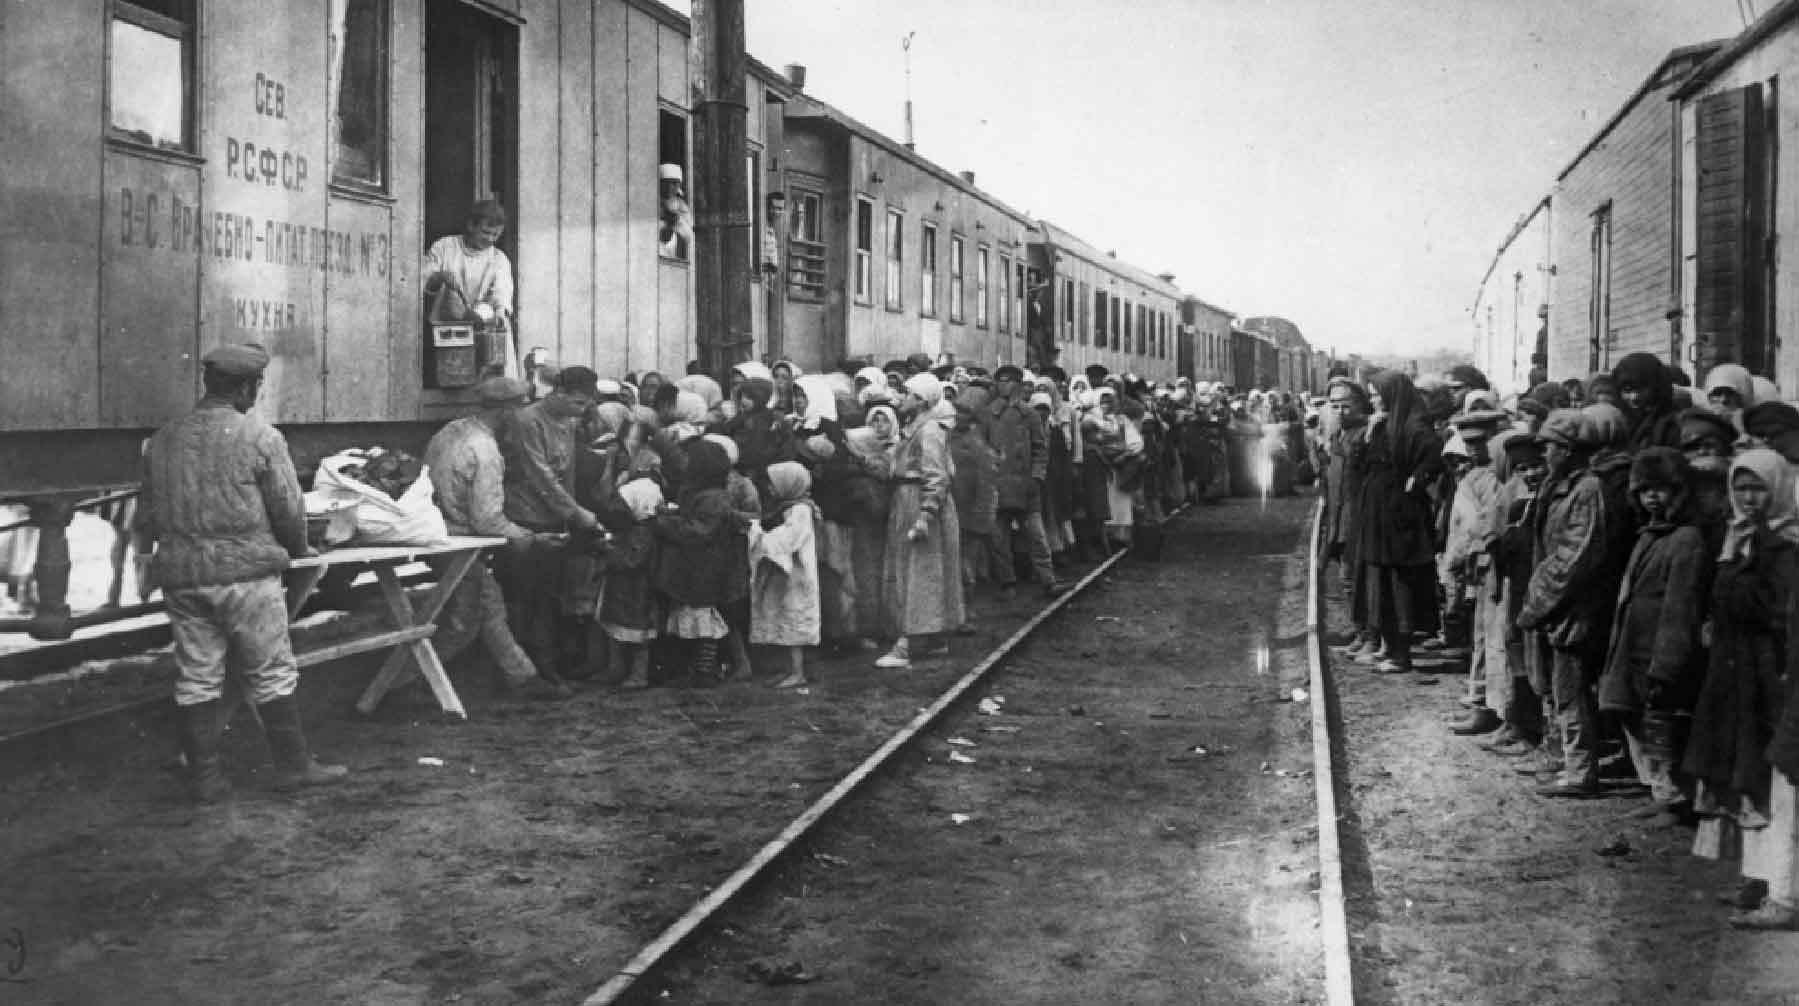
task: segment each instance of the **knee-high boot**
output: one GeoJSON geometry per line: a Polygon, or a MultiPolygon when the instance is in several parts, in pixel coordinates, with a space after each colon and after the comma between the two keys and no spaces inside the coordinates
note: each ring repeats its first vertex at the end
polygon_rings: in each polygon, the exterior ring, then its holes
{"type": "Polygon", "coordinates": [[[218,748],[223,724],[220,720],[220,700],[177,706],[180,746],[187,766],[190,790],[194,799],[202,803],[218,802],[229,794],[229,787],[224,777],[218,748]]]}
{"type": "Polygon", "coordinates": [[[321,764],[312,757],[301,723],[297,702],[291,695],[269,701],[258,706],[275,763],[277,788],[285,789],[327,784],[339,781],[349,774],[345,766],[321,764]]]}

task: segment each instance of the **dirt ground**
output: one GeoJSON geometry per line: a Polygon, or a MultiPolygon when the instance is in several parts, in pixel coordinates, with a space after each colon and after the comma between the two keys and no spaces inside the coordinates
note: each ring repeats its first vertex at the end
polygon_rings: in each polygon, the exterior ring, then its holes
{"type": "MultiPolygon", "coordinates": [[[[1339,697],[1350,794],[1344,832],[1351,949],[1356,959],[1358,1004],[1586,1006],[1590,1004],[1784,1006],[1799,1002],[1799,934],[1735,933],[1714,894],[1735,887],[1732,869],[1690,856],[1691,831],[1679,827],[1657,828],[1632,814],[1648,802],[1640,792],[1614,785],[1606,798],[1559,802],[1534,795],[1535,780],[1511,772],[1511,761],[1483,751],[1473,739],[1454,737],[1446,727],[1464,690],[1462,677],[1446,673],[1433,688],[1336,660],[1331,671],[1339,697]]],[[[1331,622],[1339,632],[1346,627],[1341,600],[1332,591],[1331,622]]]]}
{"type": "Polygon", "coordinates": [[[901,673],[876,671],[868,654],[821,662],[809,694],[777,693],[762,683],[736,682],[714,690],[587,691],[563,704],[489,695],[480,666],[452,667],[474,719],[464,726],[444,725],[423,688],[394,695],[370,721],[350,709],[376,664],[373,656],[309,671],[301,689],[316,750],[355,771],[344,786],[283,799],[266,791],[266,752],[253,729],[234,730],[227,754],[237,799],[221,808],[191,809],[168,767],[175,746],[165,724],[122,726],[108,742],[51,771],[20,774],[0,786],[0,979],[0,1003],[355,1004],[578,1002],[651,938],[1038,608],[1039,597],[1025,590],[1013,604],[981,599],[978,636],[953,641],[956,659],[901,673]]]}
{"type": "Polygon", "coordinates": [[[1000,715],[982,715],[973,700],[951,712],[904,760],[826,826],[774,881],[738,906],[722,926],[641,991],[644,1002],[701,1004],[750,1003],[1036,1004],[1041,1003],[1322,1003],[1322,962],[1317,927],[1317,862],[1308,705],[1289,701],[1291,689],[1305,685],[1304,564],[1298,533],[1310,500],[1275,500],[1264,514],[1253,501],[1194,512],[1173,522],[1163,564],[1127,563],[1033,636],[979,691],[1002,703],[1000,715]],[[806,985],[771,985],[757,974],[797,968],[817,977],[806,985]]]}

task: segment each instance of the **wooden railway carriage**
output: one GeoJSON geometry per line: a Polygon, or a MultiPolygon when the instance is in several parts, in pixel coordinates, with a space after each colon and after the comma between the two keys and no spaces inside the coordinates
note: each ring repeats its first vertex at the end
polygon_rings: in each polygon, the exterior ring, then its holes
{"type": "Polygon", "coordinates": [[[1033,225],[1028,217],[975,186],[973,173],[954,174],[825,102],[801,93],[784,109],[785,164],[790,214],[786,303],[781,352],[806,370],[828,369],[849,358],[881,362],[919,352],[987,366],[1025,362],[1027,243],[1033,225]]]}
{"type": "Polygon", "coordinates": [[[1163,380],[1176,376],[1182,293],[1167,274],[1158,276],[1119,260],[1115,254],[1103,252],[1055,224],[1040,219],[1031,249],[1031,267],[1039,278],[1034,314],[1041,318],[1035,362],[1047,363],[1052,348],[1057,363],[1071,374],[1097,363],[1116,373],[1128,372],[1163,380]]]}
{"type": "MultiPolygon", "coordinates": [[[[215,344],[257,339],[273,354],[260,410],[286,430],[301,460],[346,443],[422,441],[428,426],[467,404],[468,390],[431,387],[419,269],[428,242],[458,232],[470,204],[493,194],[511,217],[501,245],[515,266],[520,352],[542,346],[552,358],[613,373],[654,368],[678,372],[695,353],[694,286],[690,257],[658,247],[658,164],[677,163],[692,181],[687,20],[648,0],[337,0],[262,3],[180,0],[75,0],[9,4],[0,43],[0,138],[8,149],[0,253],[0,295],[9,323],[0,327],[0,496],[132,482],[141,438],[190,406],[198,391],[196,359],[215,344]]],[[[784,78],[752,62],[746,124],[753,219],[737,222],[760,255],[762,193],[781,187],[767,150],[779,148],[784,78]]],[[[765,344],[765,296],[753,296],[757,347],[765,344]]]]}

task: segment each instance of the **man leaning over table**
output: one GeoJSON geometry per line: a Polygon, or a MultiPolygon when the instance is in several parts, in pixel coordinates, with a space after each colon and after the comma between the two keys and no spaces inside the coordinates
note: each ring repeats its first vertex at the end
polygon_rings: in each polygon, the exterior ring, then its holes
{"type": "Polygon", "coordinates": [[[157,545],[152,564],[171,626],[178,673],[175,689],[180,735],[194,796],[203,803],[221,799],[229,793],[219,756],[222,692],[227,670],[239,675],[265,727],[281,788],[330,783],[348,774],[346,767],[316,763],[309,750],[294,695],[299,671],[291,646],[282,576],[291,559],[309,554],[301,489],[283,434],[249,411],[256,402],[270,355],[258,344],[242,344],[217,348],[202,358],[204,395],[191,412],[159,429],[147,444],[140,512],[145,531],[157,545]]]}
{"type": "MultiPolygon", "coordinates": [[[[478,385],[479,412],[449,422],[431,438],[423,457],[450,534],[491,536],[507,538],[509,552],[528,553],[537,542],[537,535],[506,516],[504,480],[505,468],[497,434],[512,413],[528,402],[530,388],[522,379],[495,376],[478,385]]],[[[484,561],[477,561],[445,607],[433,643],[441,659],[449,661],[479,637],[498,667],[503,686],[514,687],[537,678],[536,668],[511,631],[502,588],[484,561]]],[[[566,688],[558,682],[548,682],[551,689],[560,695],[566,688]]]]}

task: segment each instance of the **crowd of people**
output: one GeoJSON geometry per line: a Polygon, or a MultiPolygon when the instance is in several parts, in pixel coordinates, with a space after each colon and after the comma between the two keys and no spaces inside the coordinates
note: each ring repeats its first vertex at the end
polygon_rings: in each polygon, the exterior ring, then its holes
{"type": "MultiPolygon", "coordinates": [[[[1263,420],[1301,427],[1290,395],[1237,396],[1183,379],[1161,385],[1094,366],[1082,374],[939,364],[919,355],[880,366],[849,364],[832,373],[805,374],[789,362],[738,364],[725,387],[700,372],[669,380],[654,372],[607,379],[584,366],[548,367],[528,382],[495,376],[479,386],[482,409],[437,433],[425,457],[451,532],[505,536],[511,545],[450,604],[437,647],[451,654],[481,636],[509,680],[563,695],[580,679],[627,685],[708,684],[777,666],[777,688],[806,685],[808,648],[867,652],[879,668],[898,669],[946,655],[951,637],[971,632],[978,590],[1009,600],[1023,581],[1054,597],[1068,568],[1130,546],[1153,553],[1163,514],[1190,498],[1215,501],[1230,492],[1232,423],[1261,432],[1263,420]]],[[[1306,451],[1297,434],[1276,453],[1290,470],[1306,451]]]]}
{"type": "MultiPolygon", "coordinates": [[[[538,367],[528,380],[494,373],[477,386],[478,407],[435,432],[422,458],[448,534],[502,537],[506,544],[469,571],[440,613],[433,648],[447,662],[480,642],[504,685],[566,698],[582,680],[606,686],[692,686],[760,677],[783,689],[808,684],[814,647],[868,654],[877,668],[897,670],[947,655],[951,637],[971,632],[977,597],[1008,600],[1026,580],[1053,597],[1070,567],[1129,547],[1155,557],[1164,513],[1188,500],[1215,502],[1252,480],[1291,484],[1309,462],[1300,403],[1288,394],[1228,390],[1183,379],[1160,385],[1093,366],[1084,373],[943,365],[918,355],[879,367],[848,363],[835,373],[804,374],[789,362],[737,364],[726,387],[696,371],[671,381],[654,372],[605,380],[587,366],[538,367]]],[[[217,348],[202,360],[205,397],[148,441],[136,522],[175,635],[179,735],[195,798],[212,802],[227,794],[219,753],[227,669],[239,676],[269,735],[281,787],[333,783],[347,770],[315,760],[301,728],[282,574],[311,548],[301,483],[282,434],[254,413],[270,354],[248,343],[217,348]]]]}
{"type": "Polygon", "coordinates": [[[1333,374],[1316,443],[1325,480],[1327,556],[1338,561],[1355,630],[1339,649],[1353,663],[1423,684],[1466,666],[1465,717],[1449,728],[1505,758],[1547,798],[1583,798],[1621,791],[1646,794],[1643,817],[1693,829],[1696,855],[1741,861],[1742,884],[1724,896],[1739,909],[1734,926],[1792,929],[1799,897],[1799,699],[1787,702],[1788,637],[1799,615],[1799,506],[1793,465],[1799,464],[1799,414],[1772,383],[1730,363],[1710,368],[1701,388],[1650,353],[1634,353],[1589,379],[1545,383],[1500,399],[1477,369],[1462,365],[1439,380],[1383,370],[1362,381],[1333,374]]]}

